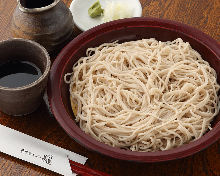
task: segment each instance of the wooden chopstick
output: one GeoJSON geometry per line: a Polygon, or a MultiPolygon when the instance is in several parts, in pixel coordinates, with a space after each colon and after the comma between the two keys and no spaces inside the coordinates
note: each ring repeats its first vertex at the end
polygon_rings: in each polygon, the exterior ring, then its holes
{"type": "Polygon", "coordinates": [[[88,173],[82,169],[81,169],[74,165],[70,165],[73,173],[75,173],[81,176],[95,176],[88,173]]]}
{"type": "Polygon", "coordinates": [[[69,160],[69,161],[72,171],[76,173],[77,174],[84,176],[109,176],[111,175],[95,170],[85,166],[82,164],[75,162],[71,160],[69,160]]]}

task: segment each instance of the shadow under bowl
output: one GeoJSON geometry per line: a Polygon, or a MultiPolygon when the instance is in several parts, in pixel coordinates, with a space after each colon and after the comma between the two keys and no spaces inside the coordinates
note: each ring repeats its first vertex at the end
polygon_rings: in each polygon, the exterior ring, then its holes
{"type": "Polygon", "coordinates": [[[69,85],[65,84],[64,79],[63,80],[65,74],[72,71],[73,64],[81,57],[85,56],[86,49],[90,47],[95,47],[106,42],[112,42],[116,40],[123,42],[142,39],[145,38],[154,38],[160,41],[171,41],[177,38],[182,38],[184,42],[189,42],[193,49],[199,52],[204,60],[208,61],[211,66],[215,69],[218,79],[218,83],[220,83],[220,47],[217,41],[200,31],[184,24],[168,20],[142,17],[144,18],[133,18],[114,21],[100,25],[83,33],[69,43],[61,52],[56,59],[52,67],[50,75],[48,92],[51,108],[55,117],[59,123],[67,133],[72,138],[87,148],[108,156],[124,160],[129,160],[143,162],[154,162],[171,160],[188,156],[200,151],[204,149],[216,141],[220,138],[220,113],[216,116],[212,124],[213,129],[197,140],[188,144],[185,144],[177,148],[165,151],[149,152],[139,152],[129,151],[109,146],[103,143],[98,142],[90,136],[84,133],[75,122],[70,103],[69,85]]]}

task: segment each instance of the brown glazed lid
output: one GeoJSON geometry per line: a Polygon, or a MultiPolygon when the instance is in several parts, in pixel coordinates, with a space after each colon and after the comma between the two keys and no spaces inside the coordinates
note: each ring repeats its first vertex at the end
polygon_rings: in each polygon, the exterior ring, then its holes
{"type": "Polygon", "coordinates": [[[11,25],[11,32],[13,37],[18,38],[22,38],[32,40],[37,42],[41,44],[49,53],[52,56],[56,55],[74,36],[74,24],[72,15],[68,7],[60,0],[39,0],[35,1],[31,0],[18,0],[18,4],[13,13],[11,25]]]}

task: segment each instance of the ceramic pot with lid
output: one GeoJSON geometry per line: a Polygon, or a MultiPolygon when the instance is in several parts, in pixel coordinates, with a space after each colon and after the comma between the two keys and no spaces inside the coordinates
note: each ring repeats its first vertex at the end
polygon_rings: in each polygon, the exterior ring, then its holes
{"type": "Polygon", "coordinates": [[[61,48],[65,46],[72,38],[73,34],[73,29],[74,25],[72,15],[70,11],[62,1],[63,0],[17,0],[18,2],[17,6],[13,14],[11,30],[13,37],[26,39],[33,40],[39,43],[45,47],[50,54],[55,54],[59,52],[61,48]]]}

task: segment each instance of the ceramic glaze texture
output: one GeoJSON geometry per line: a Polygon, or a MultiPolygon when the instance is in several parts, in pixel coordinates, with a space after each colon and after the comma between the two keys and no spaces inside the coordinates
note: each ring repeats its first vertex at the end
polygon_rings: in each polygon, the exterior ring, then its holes
{"type": "Polygon", "coordinates": [[[0,86],[0,111],[10,115],[19,116],[28,114],[33,112],[39,107],[43,100],[44,91],[45,91],[47,84],[48,77],[51,63],[50,58],[46,50],[42,46],[35,42],[29,40],[23,39],[8,39],[10,40],[0,41],[0,65],[5,63],[9,61],[15,61],[13,60],[22,61],[28,61],[34,64],[41,70],[42,74],[37,80],[29,84],[19,87],[12,88],[0,86]]]}
{"type": "MultiPolygon", "coordinates": [[[[31,3],[31,0],[18,0],[18,4],[13,14],[12,20],[12,24],[11,28],[12,36],[18,38],[23,38],[33,40],[39,43],[45,47],[50,54],[54,54],[58,53],[61,48],[68,42],[72,39],[73,33],[73,21],[72,14],[63,2],[59,0],[49,0],[45,0],[43,4],[29,4],[27,2],[31,3]],[[45,4],[45,1],[49,2],[45,4]]],[[[41,3],[44,1],[39,1],[41,3]]]]}

